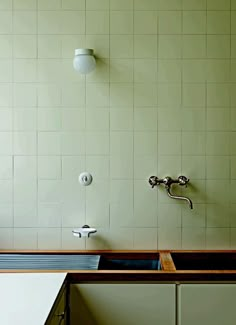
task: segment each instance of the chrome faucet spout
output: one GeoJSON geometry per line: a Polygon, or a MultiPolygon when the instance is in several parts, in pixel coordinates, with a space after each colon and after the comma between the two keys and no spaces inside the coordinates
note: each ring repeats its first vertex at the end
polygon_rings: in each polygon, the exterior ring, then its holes
{"type": "Polygon", "coordinates": [[[165,187],[167,191],[168,196],[173,199],[177,199],[187,201],[189,205],[190,209],[193,209],[193,204],[191,200],[191,199],[188,198],[188,197],[173,195],[170,191],[170,186],[165,186],[165,187]]]}

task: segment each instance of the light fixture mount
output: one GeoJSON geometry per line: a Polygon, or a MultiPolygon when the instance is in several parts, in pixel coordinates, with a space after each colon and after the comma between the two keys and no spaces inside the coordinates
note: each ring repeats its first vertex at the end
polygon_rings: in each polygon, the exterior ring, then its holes
{"type": "Polygon", "coordinates": [[[91,72],[95,69],[96,65],[96,61],[94,55],[94,50],[92,49],[88,49],[82,48],[80,49],[75,49],[75,56],[73,62],[74,69],[82,74],[87,74],[91,72]]]}

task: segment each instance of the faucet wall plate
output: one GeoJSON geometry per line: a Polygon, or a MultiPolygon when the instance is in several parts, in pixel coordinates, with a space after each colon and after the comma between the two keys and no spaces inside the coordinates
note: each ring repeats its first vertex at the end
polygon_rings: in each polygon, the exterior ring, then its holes
{"type": "Polygon", "coordinates": [[[92,182],[92,176],[91,174],[87,172],[84,172],[80,174],[79,177],[79,181],[81,185],[86,186],[90,185],[92,182]]]}

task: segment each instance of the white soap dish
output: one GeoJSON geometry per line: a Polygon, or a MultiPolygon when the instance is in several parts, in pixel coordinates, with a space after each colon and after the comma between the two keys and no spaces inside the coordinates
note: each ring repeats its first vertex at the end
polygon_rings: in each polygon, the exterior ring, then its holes
{"type": "Polygon", "coordinates": [[[89,227],[91,226],[85,225],[83,227],[75,229],[72,231],[73,235],[80,238],[82,237],[86,237],[89,238],[91,234],[95,233],[98,231],[94,228],[89,227]]]}

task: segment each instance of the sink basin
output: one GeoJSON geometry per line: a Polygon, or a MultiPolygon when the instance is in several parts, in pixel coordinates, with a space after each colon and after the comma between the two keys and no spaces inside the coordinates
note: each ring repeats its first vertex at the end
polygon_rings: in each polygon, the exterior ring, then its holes
{"type": "Polygon", "coordinates": [[[99,263],[98,269],[101,270],[159,270],[161,269],[161,265],[159,259],[124,259],[110,258],[104,257],[102,256],[99,263]]]}
{"type": "Polygon", "coordinates": [[[90,255],[68,254],[32,254],[22,253],[20,254],[0,254],[0,270],[97,270],[100,257],[100,255],[90,255]]]}
{"type": "Polygon", "coordinates": [[[236,252],[172,252],[171,255],[176,268],[176,270],[236,270],[236,252]]]}

